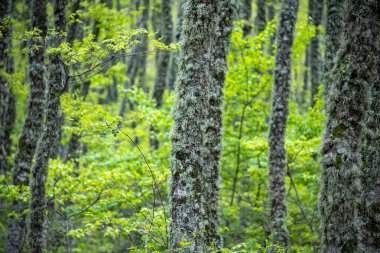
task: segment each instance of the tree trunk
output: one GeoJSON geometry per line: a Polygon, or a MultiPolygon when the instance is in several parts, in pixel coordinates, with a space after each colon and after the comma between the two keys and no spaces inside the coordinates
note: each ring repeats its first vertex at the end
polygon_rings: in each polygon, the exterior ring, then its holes
{"type": "MultiPolygon", "coordinates": [[[[48,174],[48,164],[56,143],[60,121],[60,95],[64,88],[64,74],[59,57],[58,55],[50,55],[48,87],[47,88],[46,120],[43,132],[38,142],[35,159],[35,163],[32,168],[30,210],[30,220],[28,237],[30,253],[42,253],[44,248],[44,238],[43,234],[46,203],[45,196],[45,186],[48,174]]],[[[55,28],[58,34],[65,31],[66,21],[66,14],[65,9],[67,4],[66,0],[56,0],[54,8],[55,28]]],[[[56,35],[51,37],[51,47],[58,47],[62,41],[62,36],[56,35]]]]}
{"type": "Polygon", "coordinates": [[[359,214],[363,223],[361,240],[361,245],[365,252],[377,252],[380,248],[380,160],[380,109],[380,79],[379,75],[380,65],[380,13],[379,3],[376,11],[375,6],[369,6],[367,14],[370,20],[366,28],[372,32],[373,37],[367,39],[372,42],[370,53],[372,57],[368,57],[369,61],[367,63],[368,68],[367,77],[370,77],[372,89],[370,90],[369,105],[366,111],[364,132],[363,155],[364,165],[363,163],[362,184],[364,197],[359,210],[359,214]]]}
{"type": "MultiPolygon", "coordinates": [[[[10,167],[7,159],[10,154],[11,144],[10,136],[15,118],[15,99],[8,81],[4,75],[0,72],[0,175],[8,175],[10,167]]],[[[0,5],[0,32],[2,35],[0,39],[0,70],[5,72],[7,74],[13,74],[13,59],[10,53],[12,46],[12,40],[11,42],[12,33],[10,19],[13,5],[13,1],[9,0],[4,0],[0,5]]]]}
{"type": "MultiPolygon", "coordinates": [[[[47,19],[46,0],[34,0],[32,3],[32,16],[31,21],[32,29],[37,27],[40,31],[41,40],[37,39],[32,39],[29,43],[29,64],[30,92],[27,113],[24,123],[23,130],[19,139],[18,150],[15,156],[13,178],[13,184],[17,186],[24,187],[29,185],[29,177],[32,161],[39,136],[42,129],[45,95],[45,85],[43,76],[45,71],[44,60],[44,43],[47,32],[47,19]]],[[[13,253],[18,253],[22,252],[24,241],[24,236],[26,228],[26,221],[24,212],[29,206],[25,203],[20,201],[12,204],[12,211],[16,213],[19,218],[11,217],[6,244],[6,252],[13,253]]]]}
{"type": "MultiPolygon", "coordinates": [[[[153,97],[155,99],[157,107],[161,108],[162,105],[163,95],[165,88],[166,76],[167,76],[170,58],[170,53],[167,51],[159,51],[158,56],[157,73],[154,86],[153,97]]],[[[171,11],[171,0],[163,0],[161,6],[161,15],[162,19],[161,24],[161,30],[160,28],[162,38],[162,42],[169,45],[172,41],[172,33],[173,27],[171,11]]]]}
{"type": "MultiPolygon", "coordinates": [[[[142,36],[138,38],[142,41],[139,45],[135,46],[135,51],[136,55],[133,56],[129,59],[126,74],[129,79],[128,81],[124,83],[124,89],[126,90],[130,88],[135,85],[135,83],[139,81],[139,79],[145,79],[146,57],[146,53],[148,46],[146,39],[145,40],[142,36]]],[[[137,28],[141,28],[148,29],[149,11],[149,0],[138,0],[136,3],[136,10],[139,10],[140,8],[144,8],[141,14],[138,18],[137,23],[137,28]],[[142,7],[139,3],[144,1],[144,5],[142,7]]],[[[128,102],[128,98],[126,97],[126,93],[124,93],[119,112],[119,116],[123,117],[126,111],[128,102]]],[[[131,109],[134,107],[134,103],[130,103],[131,109]]],[[[121,127],[121,124],[118,125],[121,127]]]]}
{"type": "MultiPolygon", "coordinates": [[[[137,63],[137,72],[136,74],[138,87],[144,88],[147,87],[146,83],[146,73],[147,57],[148,43],[147,39],[144,39],[139,46],[139,50],[140,54],[138,54],[135,56],[137,63]]],[[[143,3],[143,8],[144,8],[141,15],[138,20],[138,27],[141,28],[148,30],[149,10],[149,0],[141,0],[143,3]]]]}
{"type": "MultiPolygon", "coordinates": [[[[178,53],[176,52],[172,52],[170,61],[169,70],[166,81],[166,85],[169,90],[174,90],[178,69],[178,53]]],[[[174,39],[176,43],[180,42],[180,37],[182,28],[183,16],[183,6],[186,0],[180,0],[178,6],[177,23],[176,25],[174,39]]]]}
{"type": "Polygon", "coordinates": [[[240,3],[238,8],[239,14],[239,19],[241,20],[245,20],[246,22],[244,25],[243,29],[244,37],[250,34],[252,27],[252,26],[250,23],[251,18],[252,14],[252,0],[243,0],[238,2],[240,3]]]}
{"type": "Polygon", "coordinates": [[[315,97],[317,94],[319,85],[323,82],[321,81],[322,67],[322,62],[320,48],[320,33],[318,28],[321,25],[323,8],[323,0],[309,0],[309,17],[311,18],[313,25],[317,27],[315,35],[311,40],[310,49],[310,64],[311,86],[311,107],[315,106],[315,97]]]}
{"type": "Polygon", "coordinates": [[[214,245],[215,249],[219,250],[223,247],[222,239],[219,233],[219,209],[218,207],[220,187],[220,160],[222,148],[223,110],[224,87],[225,83],[227,68],[227,57],[229,52],[230,40],[231,34],[233,30],[233,24],[236,8],[235,2],[228,0],[220,0],[218,6],[218,13],[215,36],[215,41],[213,45],[211,70],[213,81],[210,87],[208,121],[208,125],[206,131],[206,150],[207,154],[205,166],[206,174],[205,182],[211,183],[206,189],[208,204],[206,207],[207,218],[208,222],[205,227],[207,242],[208,245],[214,245]]]}
{"type": "MultiPolygon", "coordinates": [[[[343,35],[344,41],[339,51],[337,59],[331,75],[328,79],[330,89],[327,98],[327,115],[326,130],[321,151],[322,181],[319,199],[321,222],[321,232],[322,252],[330,253],[377,252],[378,248],[374,251],[362,251],[359,243],[362,239],[370,245],[375,237],[363,238],[368,235],[365,226],[371,223],[365,224],[363,232],[358,210],[363,198],[363,186],[367,195],[376,188],[376,184],[366,185],[366,183],[375,182],[378,178],[372,178],[376,170],[372,170],[372,162],[376,163],[376,158],[372,157],[375,153],[370,152],[377,147],[366,147],[364,168],[363,183],[361,183],[362,169],[362,143],[361,137],[364,129],[366,134],[371,132],[373,120],[376,121],[376,116],[369,109],[368,118],[364,117],[370,101],[371,108],[377,102],[371,100],[368,96],[370,90],[375,91],[379,83],[378,69],[379,65],[380,8],[377,0],[361,1],[349,0],[347,4],[347,11],[343,14],[346,18],[343,35]],[[365,120],[367,124],[366,128],[362,128],[365,120]]],[[[377,145],[368,138],[364,144],[377,145]]]]}
{"type": "Polygon", "coordinates": [[[326,43],[324,71],[325,75],[324,77],[325,87],[325,94],[327,97],[330,83],[331,85],[331,80],[329,80],[330,73],[336,61],[336,55],[340,46],[342,39],[342,34],[344,25],[343,22],[343,16],[344,10],[342,1],[336,0],[326,0],[327,17],[326,20],[326,43]]]}
{"type": "Polygon", "coordinates": [[[294,33],[299,2],[298,0],[283,0],[277,36],[277,51],[274,74],[274,85],[272,97],[272,112],[269,137],[269,173],[270,181],[269,192],[270,214],[272,222],[271,227],[271,232],[274,241],[279,243],[286,248],[289,244],[289,240],[286,225],[287,207],[285,197],[286,192],[285,185],[285,179],[287,163],[286,158],[286,151],[284,143],[286,125],[289,112],[289,107],[288,103],[291,80],[292,47],[294,39],[294,33]]]}
{"type": "Polygon", "coordinates": [[[256,8],[255,27],[255,33],[258,34],[263,31],[266,27],[267,20],[266,19],[266,0],[257,0],[256,8]]]}
{"type": "Polygon", "coordinates": [[[208,201],[205,194],[212,185],[204,181],[206,171],[205,164],[208,154],[205,148],[205,140],[208,122],[209,110],[208,112],[210,86],[212,82],[211,71],[211,54],[213,39],[210,35],[215,34],[215,21],[217,13],[217,2],[207,0],[189,0],[185,9],[182,36],[182,45],[181,49],[178,79],[176,90],[177,99],[173,109],[174,124],[171,137],[172,143],[171,161],[172,169],[172,179],[170,196],[171,200],[171,211],[172,221],[170,233],[170,250],[177,252],[207,252],[207,242],[204,231],[208,221],[206,216],[208,201]],[[181,245],[183,242],[189,245],[181,245]]]}

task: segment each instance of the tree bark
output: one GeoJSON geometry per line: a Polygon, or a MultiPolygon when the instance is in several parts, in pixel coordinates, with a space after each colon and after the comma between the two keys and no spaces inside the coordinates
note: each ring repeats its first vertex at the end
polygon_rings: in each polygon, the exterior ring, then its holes
{"type": "Polygon", "coordinates": [[[266,0],[257,0],[256,3],[256,8],[255,27],[255,33],[258,34],[263,31],[266,27],[267,20],[266,19],[266,0]]]}
{"type": "Polygon", "coordinates": [[[204,236],[204,230],[208,222],[206,218],[208,201],[205,194],[211,186],[208,182],[203,181],[206,175],[205,164],[208,154],[205,148],[205,140],[208,123],[209,110],[208,112],[210,85],[212,84],[211,67],[212,48],[214,39],[210,35],[215,34],[215,21],[217,13],[217,1],[201,0],[189,0],[185,8],[180,59],[178,79],[176,90],[176,99],[173,110],[174,124],[171,137],[172,143],[171,161],[172,169],[172,178],[170,195],[171,201],[171,210],[172,222],[170,232],[170,250],[177,252],[207,252],[207,240],[204,236]],[[181,245],[187,241],[188,245],[181,245]]]}
{"type": "MultiPolygon", "coordinates": [[[[44,54],[45,50],[44,43],[47,32],[47,19],[46,0],[34,0],[32,3],[32,15],[31,22],[32,28],[38,28],[42,39],[33,38],[29,43],[29,63],[30,93],[28,102],[27,113],[23,126],[23,130],[19,139],[18,148],[14,161],[13,182],[14,186],[24,187],[29,185],[29,176],[32,164],[32,161],[39,136],[42,129],[45,95],[45,89],[44,74],[45,70],[44,61],[44,54]]],[[[24,211],[28,208],[28,204],[19,201],[12,204],[12,212],[16,213],[19,217],[12,217],[9,224],[8,235],[6,243],[6,252],[13,253],[21,253],[24,242],[24,236],[26,228],[26,219],[24,211]]]]}
{"type": "Polygon", "coordinates": [[[373,43],[370,57],[368,57],[367,66],[369,66],[367,76],[371,78],[372,89],[370,90],[368,110],[366,110],[364,134],[363,153],[362,185],[364,196],[360,205],[359,214],[363,223],[361,239],[361,245],[365,252],[377,252],[380,248],[380,160],[380,131],[379,127],[380,123],[380,79],[378,71],[380,70],[380,8],[377,4],[377,12],[374,6],[368,10],[372,11],[367,13],[373,20],[368,24],[367,29],[372,31],[373,38],[368,38],[373,43]]]}
{"type": "MultiPolygon", "coordinates": [[[[331,253],[377,252],[363,250],[359,244],[362,239],[371,245],[373,237],[363,238],[369,234],[363,231],[360,215],[358,211],[363,198],[368,197],[364,202],[369,201],[370,197],[366,195],[376,188],[376,184],[366,185],[366,183],[374,182],[378,179],[372,178],[375,172],[372,167],[373,163],[366,158],[375,159],[371,150],[377,147],[365,147],[365,164],[362,163],[362,147],[363,141],[361,137],[363,133],[367,134],[371,132],[372,123],[376,116],[372,111],[367,109],[369,105],[372,107],[376,102],[369,96],[369,91],[375,91],[379,83],[378,71],[379,67],[379,41],[380,32],[379,28],[380,14],[379,2],[375,0],[363,1],[349,0],[347,4],[347,10],[344,14],[345,18],[345,25],[341,47],[329,81],[329,92],[327,98],[327,115],[326,130],[321,151],[322,158],[321,162],[322,168],[321,187],[319,199],[321,222],[321,232],[322,252],[331,253]],[[368,117],[365,116],[368,110],[368,117]]],[[[372,140],[368,139],[363,143],[376,145],[372,140]]]]}
{"type": "Polygon", "coordinates": [[[10,169],[10,165],[7,159],[10,154],[11,144],[10,136],[15,118],[15,99],[11,89],[10,84],[6,78],[5,74],[12,74],[14,69],[13,64],[13,59],[10,53],[12,49],[12,43],[11,39],[12,35],[11,19],[10,21],[13,4],[13,0],[4,0],[0,5],[0,34],[2,35],[0,39],[0,71],[5,72],[0,74],[0,175],[7,175],[10,169]]]}
{"type": "Polygon", "coordinates": [[[284,0],[282,4],[282,8],[279,22],[277,40],[277,51],[274,74],[274,86],[272,96],[272,109],[269,139],[269,175],[270,181],[269,192],[270,214],[272,222],[271,227],[271,232],[274,241],[279,243],[286,248],[289,244],[289,240],[286,225],[287,207],[285,197],[286,192],[285,185],[286,165],[287,167],[286,155],[286,151],[284,142],[286,126],[289,110],[288,100],[291,80],[292,46],[293,46],[295,25],[296,23],[299,0],[284,0]]]}
{"type": "MultiPolygon", "coordinates": [[[[64,84],[65,80],[63,69],[60,59],[58,55],[50,55],[48,87],[47,88],[47,97],[45,114],[46,120],[43,132],[38,142],[35,158],[35,162],[32,168],[30,208],[30,219],[28,237],[30,253],[42,253],[45,247],[44,234],[43,236],[46,204],[45,195],[45,187],[48,174],[48,167],[49,159],[53,153],[58,135],[60,123],[60,95],[63,91],[65,86],[64,84]]],[[[58,34],[51,37],[51,47],[58,47],[63,40],[59,34],[65,31],[66,21],[66,0],[56,0],[54,6],[55,28],[58,34]]]]}
{"type": "MultiPolygon", "coordinates": [[[[174,90],[178,69],[178,53],[174,52],[172,52],[170,61],[169,70],[166,81],[166,85],[169,90],[174,90]]],[[[177,22],[176,26],[175,31],[174,39],[176,43],[180,42],[183,18],[183,11],[184,5],[186,0],[180,0],[178,5],[177,22]]]]}
{"type": "Polygon", "coordinates": [[[318,28],[321,24],[322,20],[323,4],[323,0],[309,0],[309,16],[313,24],[317,28],[315,35],[311,40],[310,49],[310,64],[311,86],[311,107],[315,106],[315,98],[318,92],[318,88],[322,82],[321,80],[322,70],[322,62],[320,48],[320,33],[318,28]]]}
{"type": "Polygon", "coordinates": [[[243,28],[244,37],[245,37],[251,33],[252,26],[250,23],[251,18],[252,14],[252,0],[243,0],[238,2],[240,3],[238,8],[239,14],[239,18],[240,20],[244,20],[246,21],[243,28]]]}
{"type": "Polygon", "coordinates": [[[206,173],[206,177],[203,182],[209,182],[210,185],[205,188],[207,196],[208,204],[206,207],[206,217],[208,222],[205,227],[207,243],[209,245],[214,245],[216,250],[220,250],[223,245],[222,239],[219,233],[219,207],[218,207],[220,192],[220,160],[222,148],[223,110],[224,87],[225,83],[227,68],[227,58],[229,51],[230,39],[233,29],[233,23],[236,12],[236,1],[224,0],[220,0],[218,4],[216,31],[215,40],[213,46],[211,71],[213,79],[210,88],[210,93],[208,102],[209,106],[208,119],[208,125],[206,131],[206,150],[207,154],[205,166],[206,173]]]}
{"type": "Polygon", "coordinates": [[[343,17],[344,10],[342,1],[336,0],[326,0],[326,9],[327,14],[326,23],[326,35],[325,33],[326,41],[325,59],[324,70],[325,94],[327,97],[330,83],[331,85],[331,80],[329,80],[330,72],[336,62],[336,56],[340,46],[342,39],[342,34],[344,26],[343,17]]]}

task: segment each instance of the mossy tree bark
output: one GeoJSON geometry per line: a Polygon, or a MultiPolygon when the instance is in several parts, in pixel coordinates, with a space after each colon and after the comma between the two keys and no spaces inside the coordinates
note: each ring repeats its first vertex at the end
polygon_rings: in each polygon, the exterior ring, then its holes
{"type": "Polygon", "coordinates": [[[13,124],[15,120],[15,98],[11,90],[10,84],[6,78],[6,74],[12,74],[14,69],[13,64],[13,59],[10,53],[12,49],[12,43],[11,39],[12,35],[11,24],[11,14],[14,4],[12,0],[5,0],[0,3],[0,32],[1,36],[0,41],[0,71],[4,73],[0,73],[0,175],[7,175],[10,169],[10,165],[7,159],[10,154],[11,144],[10,134],[11,134],[13,124]]]}
{"type": "Polygon", "coordinates": [[[205,194],[211,185],[204,181],[206,176],[205,161],[208,155],[205,145],[208,124],[209,110],[208,111],[210,87],[213,83],[211,61],[214,37],[209,35],[215,34],[215,28],[217,12],[217,1],[201,0],[190,0],[185,4],[184,20],[182,30],[182,40],[178,79],[176,90],[176,99],[173,110],[174,124],[171,137],[172,143],[171,161],[172,169],[172,179],[170,196],[171,200],[171,210],[172,222],[170,232],[170,250],[177,252],[207,252],[207,239],[204,232],[207,224],[207,209],[208,201],[205,194]],[[188,245],[182,246],[187,241],[188,245]]]}
{"type": "Polygon", "coordinates": [[[343,20],[343,16],[344,10],[342,1],[336,0],[326,0],[326,33],[325,31],[326,43],[325,57],[324,70],[325,93],[327,97],[327,95],[331,81],[329,80],[330,72],[335,64],[337,52],[338,52],[342,39],[343,25],[344,27],[343,20]]]}
{"type": "Polygon", "coordinates": [[[371,81],[371,86],[368,109],[366,111],[364,135],[363,152],[362,184],[364,197],[362,199],[361,205],[359,210],[359,214],[363,223],[361,241],[361,245],[365,252],[378,252],[380,248],[380,137],[380,86],[380,77],[378,72],[380,68],[380,8],[375,9],[375,6],[369,6],[373,8],[368,8],[367,16],[373,17],[368,23],[367,30],[371,29],[372,35],[367,39],[373,43],[370,47],[371,53],[368,57],[367,66],[369,66],[367,76],[371,78],[367,82],[371,81]]]}
{"type": "Polygon", "coordinates": [[[257,0],[256,3],[256,15],[254,24],[255,26],[255,33],[258,34],[263,31],[266,27],[267,20],[266,17],[266,0],[257,0]]]}
{"type": "MultiPolygon", "coordinates": [[[[54,150],[54,146],[58,135],[60,123],[60,95],[63,91],[65,86],[65,78],[63,68],[58,55],[50,55],[49,74],[48,81],[46,107],[45,113],[46,119],[43,132],[38,142],[35,158],[35,162],[32,168],[30,210],[30,219],[28,235],[29,249],[31,253],[42,253],[44,248],[44,225],[46,204],[45,195],[45,186],[48,174],[48,166],[49,160],[54,150]]],[[[54,6],[55,28],[59,35],[51,36],[51,47],[58,47],[62,41],[61,33],[65,31],[66,21],[66,0],[56,0],[54,6]]]]}
{"type": "Polygon", "coordinates": [[[313,25],[317,27],[315,35],[311,40],[309,55],[310,62],[311,92],[311,107],[315,106],[315,98],[318,92],[318,88],[322,82],[322,63],[320,47],[320,32],[318,28],[321,24],[322,20],[323,4],[323,0],[309,0],[309,16],[313,25]]]}
{"type": "Polygon", "coordinates": [[[207,154],[205,166],[206,176],[203,182],[211,184],[205,188],[207,196],[208,203],[206,211],[207,217],[207,223],[205,227],[207,242],[208,245],[214,245],[215,249],[221,250],[222,246],[222,239],[218,231],[219,227],[219,207],[218,209],[220,186],[220,160],[222,148],[223,110],[224,87],[225,83],[227,68],[227,58],[229,51],[230,39],[233,29],[233,23],[236,12],[236,1],[232,0],[221,0],[218,4],[218,13],[215,36],[215,40],[213,46],[211,71],[213,79],[210,88],[208,125],[206,131],[206,150],[207,154]]]}
{"type": "MultiPolygon", "coordinates": [[[[31,26],[38,29],[40,34],[41,39],[33,38],[29,43],[29,66],[30,90],[27,113],[23,126],[23,130],[19,139],[17,152],[14,161],[13,184],[20,187],[24,187],[29,185],[29,176],[32,164],[32,160],[34,155],[38,139],[42,130],[43,117],[45,97],[45,86],[44,77],[45,67],[44,65],[45,39],[47,32],[47,0],[34,0],[32,3],[32,11],[31,26]]],[[[13,253],[21,253],[23,248],[26,229],[26,219],[24,211],[28,208],[28,204],[19,201],[12,204],[12,211],[16,213],[18,217],[12,217],[10,221],[6,246],[6,252],[13,253]]]]}
{"type": "Polygon", "coordinates": [[[321,220],[322,252],[330,253],[377,252],[378,248],[374,251],[363,250],[360,245],[361,240],[370,247],[375,237],[364,237],[369,236],[377,236],[369,230],[378,228],[365,227],[371,224],[370,215],[358,211],[364,197],[364,205],[370,209],[371,194],[376,188],[376,178],[371,177],[378,175],[378,166],[375,170],[373,166],[378,158],[375,149],[376,142],[371,135],[377,115],[371,110],[377,101],[372,101],[373,97],[368,97],[370,91],[375,92],[379,83],[378,71],[379,67],[379,35],[380,8],[377,0],[361,1],[349,0],[347,4],[347,8],[344,14],[345,18],[345,27],[343,33],[343,39],[336,62],[331,75],[327,100],[327,115],[326,130],[321,151],[322,181],[319,200],[321,220]],[[366,146],[364,150],[364,156],[365,162],[363,171],[362,155],[363,131],[366,135],[364,144],[373,146],[366,146]],[[364,226],[364,233],[360,215],[367,215],[364,226]],[[365,115],[368,109],[368,116],[365,115]],[[370,185],[366,183],[375,183],[370,185]]]}
{"type": "Polygon", "coordinates": [[[286,126],[289,110],[288,100],[291,81],[292,47],[293,46],[295,25],[296,23],[299,0],[283,0],[277,35],[277,52],[274,73],[274,85],[272,95],[272,108],[269,139],[269,175],[270,181],[269,192],[270,214],[272,222],[271,227],[271,232],[274,241],[279,243],[286,248],[289,243],[288,233],[286,228],[286,224],[287,209],[285,197],[286,192],[285,185],[285,179],[287,163],[286,158],[286,151],[284,142],[286,126]]]}

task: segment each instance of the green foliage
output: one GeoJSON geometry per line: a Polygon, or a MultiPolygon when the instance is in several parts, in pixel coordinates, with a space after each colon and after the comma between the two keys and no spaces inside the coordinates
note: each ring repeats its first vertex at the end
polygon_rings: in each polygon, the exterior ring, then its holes
{"type": "MultiPolygon", "coordinates": [[[[158,109],[147,90],[152,91],[155,72],[154,52],[158,50],[179,51],[179,44],[165,45],[155,38],[155,34],[144,29],[132,29],[142,9],[131,8],[133,1],[121,1],[120,9],[106,7],[89,1],[82,1],[80,10],[68,15],[69,23],[82,25],[84,37],[71,43],[62,43],[58,48],[48,48],[48,54],[59,54],[69,75],[69,91],[61,96],[61,103],[64,120],[60,145],[64,157],[50,160],[47,184],[47,252],[67,252],[68,247],[73,252],[166,252],[170,219],[168,194],[170,174],[170,130],[173,124],[171,113],[174,97],[173,92],[165,91],[162,108],[158,109]],[[131,77],[126,75],[129,59],[136,57],[134,49],[145,39],[149,39],[147,78],[141,87],[127,87],[131,77]],[[73,135],[79,137],[78,155],[66,162],[67,147],[73,135]],[[99,104],[99,98],[106,100],[107,92],[99,92],[115,86],[118,96],[117,101],[99,104]],[[128,99],[125,116],[118,116],[123,97],[128,99]],[[148,142],[152,138],[160,142],[158,150],[153,149],[148,142]],[[80,90],[90,82],[89,94],[84,98],[80,90]],[[93,32],[95,22],[100,32],[96,40],[93,32]],[[151,133],[152,125],[157,131],[151,133]]],[[[270,41],[276,29],[276,21],[268,23],[267,27],[260,35],[243,37],[243,22],[237,22],[232,37],[224,101],[224,126],[222,164],[222,185],[220,205],[222,234],[225,248],[221,252],[268,252],[276,246],[278,252],[286,252],[277,245],[273,245],[268,238],[269,214],[267,199],[268,179],[268,133],[274,61],[270,41]],[[233,205],[231,199],[235,176],[236,182],[233,205]]],[[[293,50],[293,70],[294,74],[286,139],[287,156],[289,169],[286,183],[288,207],[288,226],[291,237],[291,252],[311,252],[318,247],[318,230],[317,193],[319,189],[319,148],[325,119],[322,89],[321,87],[315,108],[308,109],[300,102],[301,76],[307,70],[303,64],[306,47],[315,33],[315,29],[303,18],[297,25],[297,32],[293,50]]],[[[12,138],[17,141],[25,113],[28,84],[26,79],[27,67],[27,42],[33,39],[42,39],[38,30],[27,31],[27,20],[12,20],[14,33],[12,54],[15,60],[16,73],[11,75],[1,72],[10,81],[13,93],[17,95],[17,121],[12,138]]],[[[0,202],[6,210],[14,200],[29,201],[29,187],[18,188],[11,185],[11,178],[1,176],[0,181],[0,202]]],[[[8,213],[0,221],[0,245],[5,238],[7,219],[14,213],[8,213]]],[[[22,14],[27,11],[26,5],[18,2],[15,9],[22,14]]]]}

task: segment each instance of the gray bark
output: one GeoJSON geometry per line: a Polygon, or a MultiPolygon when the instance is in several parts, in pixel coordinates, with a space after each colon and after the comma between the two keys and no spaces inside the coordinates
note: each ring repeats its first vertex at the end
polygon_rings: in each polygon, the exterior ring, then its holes
{"type": "Polygon", "coordinates": [[[217,20],[215,41],[213,45],[211,71],[213,79],[210,87],[208,121],[208,125],[206,131],[206,150],[207,154],[205,166],[206,173],[206,177],[203,184],[209,183],[210,185],[205,187],[208,203],[206,207],[207,223],[205,227],[207,242],[208,245],[214,245],[215,249],[219,250],[223,247],[222,239],[218,231],[219,227],[219,210],[218,205],[220,193],[220,160],[222,148],[223,110],[224,87],[225,83],[227,68],[227,58],[229,51],[230,39],[233,29],[233,23],[236,10],[236,1],[226,0],[220,0],[218,4],[218,15],[217,20]]]}
{"type": "Polygon", "coordinates": [[[255,27],[255,33],[258,34],[263,31],[266,27],[267,20],[266,19],[266,0],[257,0],[256,3],[256,8],[255,27]]]}
{"type": "Polygon", "coordinates": [[[173,110],[174,124],[171,137],[172,143],[171,161],[172,169],[172,178],[170,195],[171,201],[171,210],[172,222],[170,230],[170,250],[177,252],[207,252],[207,240],[204,235],[204,231],[207,224],[206,218],[208,201],[205,194],[206,188],[212,186],[203,181],[206,175],[205,162],[208,154],[205,148],[205,138],[207,129],[209,112],[208,112],[210,84],[212,84],[211,63],[213,39],[210,35],[215,34],[215,21],[217,13],[217,2],[208,0],[189,0],[185,6],[184,21],[182,29],[182,40],[178,79],[176,90],[176,99],[173,110]],[[181,246],[181,242],[190,242],[188,246],[181,246]]]}
{"type": "MultiPolygon", "coordinates": [[[[322,72],[322,62],[320,48],[320,33],[318,28],[315,35],[311,40],[310,49],[310,64],[311,86],[311,107],[315,106],[315,96],[317,95],[319,86],[322,82],[321,78],[322,72]]],[[[323,4],[323,0],[309,0],[309,16],[313,25],[317,27],[321,25],[322,20],[323,4]]]]}
{"type": "MultiPolygon", "coordinates": [[[[39,49],[29,51],[29,66],[30,90],[27,113],[23,126],[23,130],[19,139],[17,152],[14,161],[13,184],[20,187],[29,185],[29,176],[32,164],[32,161],[39,136],[42,129],[45,95],[45,87],[44,74],[45,70],[44,63],[45,39],[47,31],[47,19],[46,0],[34,0],[32,3],[32,13],[31,26],[40,29],[42,40],[32,39],[29,43],[29,49],[36,47],[39,49]]],[[[24,243],[24,238],[26,227],[26,221],[24,211],[28,208],[27,204],[20,201],[12,204],[12,211],[18,214],[19,218],[11,218],[8,231],[8,235],[5,248],[7,253],[21,253],[24,243]]]]}
{"type": "Polygon", "coordinates": [[[369,234],[363,233],[362,222],[358,211],[363,198],[367,197],[365,202],[370,200],[369,196],[363,195],[363,188],[365,194],[371,195],[370,192],[376,188],[376,184],[364,185],[378,180],[372,177],[378,168],[373,170],[372,161],[366,159],[375,159],[372,147],[366,147],[364,169],[362,161],[362,137],[363,131],[367,136],[366,144],[376,145],[368,137],[376,117],[370,109],[366,118],[366,112],[369,105],[374,106],[375,101],[368,100],[369,91],[375,91],[379,83],[378,71],[379,67],[380,7],[377,0],[363,1],[350,0],[345,11],[345,27],[343,33],[343,40],[331,76],[328,80],[330,89],[327,98],[327,115],[326,130],[321,151],[322,158],[321,162],[322,168],[321,187],[319,199],[321,222],[321,234],[322,252],[330,253],[377,252],[378,248],[374,251],[363,250],[359,244],[362,239],[370,245],[375,237],[363,238],[369,234]],[[364,119],[368,125],[364,128],[364,119]],[[363,183],[360,178],[364,178],[363,183]]]}
{"type": "Polygon", "coordinates": [[[252,26],[250,23],[251,18],[252,14],[252,1],[254,0],[243,0],[239,1],[238,12],[239,10],[239,19],[241,20],[245,20],[246,22],[243,28],[244,37],[250,34],[252,27],[252,26]]]}
{"type": "MultiPolygon", "coordinates": [[[[171,55],[169,70],[166,81],[166,85],[169,90],[174,90],[178,69],[178,53],[174,52],[171,55]]],[[[178,5],[177,22],[175,30],[174,39],[176,43],[180,42],[181,36],[181,30],[183,19],[183,7],[186,0],[179,0],[178,5]]]]}
{"type": "MultiPolygon", "coordinates": [[[[30,211],[30,219],[28,235],[29,249],[31,253],[42,253],[45,247],[44,234],[43,236],[46,204],[45,195],[45,187],[48,174],[48,167],[49,159],[54,151],[54,146],[59,133],[60,119],[60,95],[64,89],[64,85],[65,79],[63,69],[58,55],[51,55],[50,57],[47,93],[46,108],[45,112],[46,120],[43,132],[38,142],[35,158],[35,162],[32,168],[31,188],[30,211]]],[[[66,21],[66,14],[65,9],[67,4],[66,0],[56,0],[54,6],[55,28],[58,34],[65,31],[66,21]]],[[[56,35],[51,37],[51,46],[56,47],[60,45],[62,41],[62,36],[56,35]]]]}
{"type": "Polygon", "coordinates": [[[289,240],[286,225],[287,208],[285,197],[286,192],[285,185],[285,179],[287,163],[286,158],[286,152],[284,142],[286,126],[289,110],[288,100],[291,81],[292,49],[294,38],[294,33],[299,3],[299,0],[283,0],[277,35],[277,51],[274,74],[274,87],[272,93],[272,108],[269,139],[269,175],[270,179],[269,194],[271,225],[271,232],[274,241],[279,243],[286,248],[289,244],[289,240]]]}
{"type": "MultiPolygon", "coordinates": [[[[166,77],[168,73],[169,64],[170,58],[170,54],[167,50],[158,52],[158,56],[157,73],[154,85],[153,96],[156,102],[157,108],[161,108],[163,100],[163,94],[165,89],[166,83],[166,77]]],[[[172,41],[173,31],[173,27],[171,11],[171,0],[163,0],[161,6],[161,17],[162,17],[160,29],[163,43],[169,45],[172,41]]]]}
{"type": "Polygon", "coordinates": [[[368,109],[366,111],[364,134],[363,153],[362,185],[364,198],[363,196],[359,211],[359,215],[363,223],[361,238],[361,245],[365,252],[374,253],[379,251],[380,247],[380,137],[380,109],[380,79],[378,71],[380,70],[380,9],[378,6],[377,13],[375,8],[369,9],[371,12],[367,13],[372,19],[366,28],[371,30],[374,37],[368,39],[374,42],[370,49],[371,55],[366,63],[369,67],[367,76],[372,78],[367,81],[371,81],[371,86],[368,109]]]}
{"type": "MultiPolygon", "coordinates": [[[[15,118],[15,99],[8,81],[5,76],[0,74],[0,175],[7,175],[9,172],[10,166],[7,159],[10,154],[11,142],[10,136],[15,118]]],[[[12,47],[11,37],[12,33],[10,19],[13,5],[13,1],[9,0],[4,0],[0,5],[0,31],[1,35],[0,42],[0,69],[6,73],[11,74],[13,73],[13,59],[10,54],[12,47]]]]}
{"type": "Polygon", "coordinates": [[[331,85],[331,81],[329,79],[330,72],[332,69],[336,61],[336,54],[340,46],[342,39],[343,25],[344,27],[343,20],[343,12],[344,14],[343,2],[338,0],[326,0],[326,16],[327,14],[326,23],[326,35],[325,33],[326,41],[325,59],[324,70],[325,74],[324,78],[325,86],[325,94],[327,95],[329,89],[329,85],[331,85]]]}

